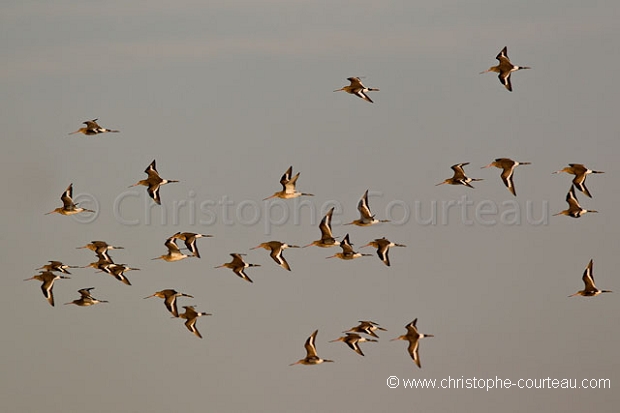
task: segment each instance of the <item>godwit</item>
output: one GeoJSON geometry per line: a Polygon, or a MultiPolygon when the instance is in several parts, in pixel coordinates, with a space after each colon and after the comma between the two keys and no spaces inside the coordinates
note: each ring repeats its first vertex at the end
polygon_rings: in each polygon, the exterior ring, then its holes
{"type": "Polygon", "coordinates": [[[315,344],[315,340],[318,330],[315,330],[312,334],[306,341],[304,346],[306,350],[306,357],[294,363],[290,364],[290,366],[299,364],[308,365],[315,365],[320,364],[324,362],[333,362],[333,360],[329,360],[320,358],[317,354],[315,344]]]}
{"type": "Polygon", "coordinates": [[[88,268],[90,267],[99,270],[104,271],[104,268],[108,266],[109,265],[114,264],[110,257],[104,257],[100,256],[98,260],[80,268],[88,268]]]}
{"type": "Polygon", "coordinates": [[[100,303],[108,303],[108,301],[103,300],[99,300],[93,297],[89,292],[95,288],[93,287],[78,290],[81,296],[80,298],[64,304],[67,305],[74,304],[78,306],[89,306],[94,305],[100,303]]]}
{"type": "Polygon", "coordinates": [[[130,281],[127,278],[124,274],[126,271],[139,270],[141,269],[137,268],[132,268],[124,264],[118,264],[110,263],[101,267],[101,271],[113,276],[113,277],[127,285],[131,285],[130,281]]]}
{"type": "Polygon", "coordinates": [[[143,298],[145,299],[153,297],[158,297],[164,299],[164,303],[169,312],[175,317],[179,317],[176,301],[177,297],[185,296],[183,297],[195,298],[192,296],[184,293],[180,293],[173,289],[166,289],[157,292],[149,296],[143,298]]]}
{"type": "Polygon", "coordinates": [[[70,268],[81,268],[78,266],[74,266],[66,265],[59,261],[49,261],[49,264],[46,264],[41,267],[35,270],[52,271],[60,272],[66,274],[72,274],[67,270],[70,268]]]}
{"type": "Polygon", "coordinates": [[[288,263],[282,254],[284,249],[291,248],[300,248],[296,245],[291,245],[277,241],[272,241],[263,243],[255,247],[251,248],[251,250],[262,248],[272,251],[270,253],[271,258],[280,266],[286,270],[291,271],[290,267],[288,263]]]}
{"type": "Polygon", "coordinates": [[[558,171],[552,173],[555,174],[563,172],[575,175],[575,177],[572,182],[574,186],[587,196],[592,198],[591,194],[585,185],[585,179],[588,174],[601,174],[605,172],[591,170],[587,168],[582,164],[573,164],[571,163],[569,167],[566,167],[558,171]]]}
{"type": "Polygon", "coordinates": [[[516,66],[511,63],[507,55],[507,47],[504,47],[500,53],[495,57],[500,63],[496,66],[490,67],[489,69],[479,73],[482,74],[492,72],[499,73],[498,77],[501,83],[505,86],[507,90],[512,91],[511,80],[510,81],[511,73],[523,69],[531,69],[531,67],[523,66],[516,66]]]}
{"type": "Polygon", "coordinates": [[[358,342],[376,342],[379,340],[373,339],[368,339],[359,335],[355,333],[346,333],[345,337],[340,337],[337,339],[329,341],[332,342],[336,342],[340,341],[345,343],[352,349],[357,353],[362,356],[364,356],[364,354],[359,346],[358,342]]]}
{"type": "Polygon", "coordinates": [[[359,226],[369,226],[377,223],[384,222],[391,222],[388,220],[377,220],[370,210],[368,204],[368,190],[366,190],[364,194],[360,200],[357,208],[360,214],[360,219],[351,222],[344,225],[349,225],[353,224],[359,226]]]}
{"type": "Polygon", "coordinates": [[[188,329],[190,331],[195,335],[200,338],[202,338],[202,336],[195,326],[198,317],[205,316],[210,316],[213,314],[201,312],[195,312],[195,306],[183,306],[186,312],[177,316],[181,318],[186,319],[185,325],[188,329]]]}
{"type": "Polygon", "coordinates": [[[571,185],[570,189],[566,197],[566,201],[569,205],[569,208],[558,213],[552,216],[565,215],[575,218],[578,218],[588,212],[593,213],[599,212],[595,210],[590,210],[584,209],[580,206],[574,192],[574,186],[571,185]]]}
{"type": "Polygon", "coordinates": [[[246,254],[234,253],[229,254],[233,257],[233,261],[214,267],[215,268],[220,268],[225,267],[231,269],[236,274],[243,279],[251,283],[254,282],[245,274],[244,269],[250,267],[259,267],[259,264],[251,264],[244,262],[242,257],[246,254]]]}
{"type": "Polygon", "coordinates": [[[601,290],[596,287],[594,282],[594,278],[592,269],[593,265],[593,260],[591,259],[583,274],[582,279],[585,285],[584,291],[583,289],[569,296],[572,297],[578,295],[586,297],[593,297],[598,295],[602,293],[608,293],[613,291],[607,290],[601,290]]]}
{"type": "Polygon", "coordinates": [[[161,186],[169,183],[176,183],[180,181],[176,180],[172,180],[162,179],[156,169],[156,162],[154,159],[151,164],[146,168],[144,172],[148,175],[147,179],[138,181],[136,184],[130,186],[130,188],[140,185],[147,186],[147,191],[149,195],[157,204],[161,204],[161,200],[159,195],[159,191],[161,186]]]}
{"type": "Polygon", "coordinates": [[[72,184],[70,184],[61,197],[63,203],[63,207],[59,207],[45,214],[46,215],[54,213],[58,213],[62,215],[73,215],[82,212],[88,212],[95,213],[95,211],[83,208],[77,206],[78,204],[73,203],[72,196],[73,188],[72,184]]]}
{"type": "Polygon", "coordinates": [[[365,92],[374,91],[379,91],[379,88],[368,88],[363,85],[359,77],[350,77],[346,80],[350,81],[350,85],[342,87],[341,89],[334,90],[334,92],[340,91],[344,91],[350,94],[356,95],[364,100],[368,101],[370,103],[374,103],[366,94],[365,92]]]}
{"type": "Polygon", "coordinates": [[[389,253],[389,247],[406,247],[406,245],[394,243],[390,241],[384,237],[379,239],[376,239],[361,247],[362,248],[371,246],[377,248],[377,255],[386,266],[390,266],[389,253]]]}
{"type": "Polygon", "coordinates": [[[421,368],[420,360],[418,352],[419,342],[420,339],[428,337],[434,337],[434,335],[428,334],[423,334],[419,333],[416,327],[417,318],[410,323],[405,327],[407,330],[407,334],[398,337],[389,341],[406,340],[409,342],[408,351],[411,357],[418,367],[421,368]]]}
{"type": "Polygon", "coordinates": [[[513,178],[514,169],[519,165],[528,165],[532,163],[528,162],[520,162],[514,161],[508,158],[498,158],[487,166],[482,167],[482,169],[491,167],[493,166],[502,169],[501,178],[505,185],[512,194],[516,197],[516,190],[514,185],[513,178]]]}
{"type": "Polygon", "coordinates": [[[25,279],[24,281],[31,280],[38,280],[42,282],[41,289],[45,297],[48,301],[51,306],[54,306],[54,302],[53,289],[54,281],[60,279],[70,279],[70,277],[65,276],[56,274],[50,271],[43,271],[38,274],[33,276],[33,277],[25,279]]]}
{"type": "Polygon", "coordinates": [[[375,332],[376,330],[387,331],[387,330],[381,327],[377,323],[370,321],[359,321],[360,324],[344,332],[345,333],[353,332],[354,333],[363,333],[371,336],[376,338],[380,338],[375,332]]]}
{"type": "Polygon", "coordinates": [[[86,135],[93,135],[110,132],[113,133],[118,133],[120,130],[113,130],[104,128],[100,126],[95,122],[99,119],[93,119],[93,120],[82,122],[87,126],[82,128],[81,128],[76,131],[68,134],[70,135],[78,133],[82,133],[86,135]]]}
{"type": "Polygon", "coordinates": [[[332,258],[336,257],[345,260],[349,260],[357,258],[364,256],[371,256],[371,254],[364,254],[357,252],[353,251],[352,245],[349,240],[349,233],[344,238],[340,243],[340,247],[342,248],[342,252],[340,252],[325,258],[332,258]]]}
{"type": "Polygon", "coordinates": [[[435,185],[438,186],[443,184],[458,185],[463,185],[469,187],[473,189],[474,187],[468,183],[475,181],[481,181],[484,179],[476,179],[467,177],[464,172],[463,166],[469,165],[469,161],[465,163],[461,163],[451,166],[451,168],[454,172],[453,177],[447,179],[440,183],[435,185]]]}
{"type": "Polygon", "coordinates": [[[304,246],[303,248],[311,246],[316,246],[324,248],[338,246],[341,244],[332,236],[331,223],[332,217],[335,207],[332,207],[323,218],[320,223],[319,228],[321,232],[321,239],[314,241],[310,244],[304,246]]]}
{"type": "Polygon", "coordinates": [[[313,194],[307,193],[301,193],[296,190],[296,182],[299,177],[300,173],[298,172],[295,176],[291,178],[292,172],[292,166],[290,166],[286,172],[282,176],[280,182],[283,188],[283,190],[275,193],[271,196],[262,200],[266,200],[277,197],[279,198],[286,199],[296,198],[302,196],[314,196],[313,194]]]}
{"type": "Polygon", "coordinates": [[[77,247],[77,249],[88,249],[92,251],[96,254],[98,258],[103,259],[111,260],[107,252],[109,250],[115,250],[124,249],[124,247],[110,245],[103,241],[93,241],[86,245],[81,247],[77,247]]]}
{"type": "Polygon", "coordinates": [[[162,259],[168,262],[172,262],[181,260],[192,256],[188,255],[181,252],[176,243],[174,235],[166,240],[165,245],[168,249],[168,253],[159,257],[154,258],[151,260],[162,259]]]}
{"type": "Polygon", "coordinates": [[[188,232],[178,232],[171,237],[172,238],[179,239],[183,241],[188,249],[192,252],[195,257],[201,258],[198,250],[196,246],[196,239],[204,237],[212,237],[212,235],[207,235],[188,232]]]}

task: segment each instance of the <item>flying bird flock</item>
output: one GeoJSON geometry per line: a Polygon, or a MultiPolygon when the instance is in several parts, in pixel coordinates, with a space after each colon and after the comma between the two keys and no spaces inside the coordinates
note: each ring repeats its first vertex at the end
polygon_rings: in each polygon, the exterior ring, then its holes
{"type": "MultiPolygon", "coordinates": [[[[55,306],[53,288],[56,280],[62,280],[60,288],[74,289],[68,287],[69,269],[89,267],[108,274],[127,286],[132,285],[125,273],[140,270],[129,265],[115,263],[110,255],[110,250],[125,250],[119,246],[113,246],[103,241],[93,241],[77,249],[88,249],[94,252],[97,260],[85,266],[66,265],[59,261],[53,260],[39,268],[39,273],[27,279],[40,281],[43,295],[51,306],[55,306]]],[[[319,225],[320,237],[301,248],[313,246],[323,248],[340,247],[341,251],[324,258],[338,258],[344,261],[368,257],[375,254],[355,252],[349,233],[335,237],[332,231],[332,216],[335,208],[331,208],[323,217],[319,225]]],[[[167,252],[152,259],[174,263],[188,258],[201,259],[197,240],[214,236],[193,232],[179,232],[162,236],[167,252]]],[[[585,183],[586,177],[591,174],[602,174],[603,172],[590,169],[582,164],[572,163],[552,174],[568,173],[574,175],[566,198],[569,208],[556,214],[578,218],[597,211],[582,208],[576,196],[575,188],[589,198],[593,198],[585,183]]],[[[199,338],[203,338],[196,325],[199,318],[213,314],[196,311],[196,305],[183,305],[184,312],[180,313],[177,306],[177,299],[195,299],[192,295],[168,287],[143,298],[157,297],[163,299],[165,307],[172,317],[183,320],[188,331],[199,338]]],[[[328,341],[344,343],[359,356],[365,356],[360,343],[376,343],[380,340],[377,331],[388,331],[373,321],[358,321],[360,323],[342,332],[346,335],[328,341]]],[[[263,249],[269,253],[269,257],[278,266],[287,271],[293,271],[294,265],[289,264],[288,258],[294,263],[296,255],[302,251],[299,246],[271,239],[251,248],[240,246],[238,250],[250,250],[263,249]]],[[[181,181],[161,179],[154,160],[145,168],[146,178],[129,187],[145,186],[149,197],[158,205],[162,204],[161,188],[166,184],[181,181]]],[[[414,363],[421,369],[420,340],[435,336],[419,332],[416,318],[405,325],[406,333],[390,341],[408,341],[407,352],[414,363]]],[[[514,176],[516,167],[531,164],[502,157],[481,168],[497,167],[501,170],[500,178],[503,184],[513,196],[517,196],[514,176]]],[[[496,58],[500,63],[481,73],[496,72],[501,83],[508,91],[512,91],[511,73],[531,67],[512,65],[505,46],[496,58]]],[[[279,181],[283,189],[264,199],[279,198],[285,200],[314,195],[296,190],[300,173],[293,174],[293,167],[289,166],[279,181]]],[[[261,264],[246,262],[246,253],[233,252],[231,261],[215,267],[229,269],[242,280],[254,283],[245,271],[260,273],[261,264]]],[[[344,225],[354,225],[361,228],[390,222],[376,217],[370,209],[367,189],[357,204],[359,218],[344,225]]],[[[305,357],[290,365],[315,365],[335,362],[319,357],[317,349],[318,328],[304,341],[305,357]]],[[[391,248],[407,246],[391,241],[384,236],[367,241],[361,248],[373,247],[384,268],[391,266],[389,252],[391,248]]],[[[46,214],[58,213],[62,215],[91,214],[97,212],[79,206],[73,202],[73,183],[60,195],[63,205],[46,214]]],[[[474,189],[472,182],[482,182],[483,178],[469,178],[464,169],[470,162],[461,162],[451,166],[454,175],[435,185],[445,184],[468,187],[467,191],[474,189]]],[[[585,288],[569,296],[594,297],[611,291],[598,289],[594,283],[593,262],[591,259],[582,276],[585,288]]],[[[92,296],[93,287],[84,287],[77,290],[81,297],[65,304],[86,307],[102,303],[114,306],[114,295],[106,296],[109,301],[98,299],[92,296]]],[[[356,96],[369,103],[373,103],[366,93],[380,89],[364,87],[359,77],[348,77],[350,84],[334,91],[343,91],[356,96]]],[[[100,127],[95,119],[83,122],[86,126],[69,134],[81,133],[89,136],[120,131],[100,127]]],[[[376,345],[363,344],[367,352],[376,345]]],[[[355,233],[354,238],[362,238],[362,233],[355,233]]],[[[344,263],[334,263],[334,265],[351,265],[344,263]]],[[[322,345],[321,352],[326,351],[322,345]]]]}

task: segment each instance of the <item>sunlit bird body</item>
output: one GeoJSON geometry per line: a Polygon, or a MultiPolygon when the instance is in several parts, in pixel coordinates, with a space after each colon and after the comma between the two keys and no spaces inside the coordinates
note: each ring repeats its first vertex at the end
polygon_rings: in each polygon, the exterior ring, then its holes
{"type": "Polygon", "coordinates": [[[64,274],[72,274],[67,270],[70,268],[81,268],[78,266],[74,266],[66,265],[59,261],[54,261],[50,260],[48,265],[47,263],[41,267],[36,269],[37,270],[48,271],[53,271],[60,272],[64,274]]]}
{"type": "Polygon", "coordinates": [[[601,290],[597,288],[594,281],[593,270],[593,260],[591,259],[583,274],[582,279],[585,286],[584,290],[581,290],[569,296],[570,297],[576,296],[593,297],[601,294],[602,293],[609,293],[613,291],[607,290],[601,290]]]}
{"type": "Polygon", "coordinates": [[[108,301],[103,300],[99,300],[95,298],[91,295],[90,291],[94,289],[94,287],[87,288],[78,290],[81,296],[80,298],[64,304],[67,305],[74,304],[78,306],[91,306],[100,303],[108,303],[108,301]]]}
{"type": "Polygon", "coordinates": [[[574,186],[587,196],[592,198],[591,194],[585,185],[585,181],[588,174],[601,174],[605,172],[591,170],[587,168],[582,164],[573,164],[571,163],[569,167],[566,167],[560,170],[552,173],[556,174],[564,172],[575,175],[575,177],[572,182],[574,186]]]}
{"type": "Polygon", "coordinates": [[[410,323],[405,327],[407,330],[407,334],[398,337],[389,341],[405,340],[409,342],[408,352],[413,360],[419,368],[421,368],[421,364],[419,355],[418,351],[419,345],[419,340],[423,338],[430,337],[434,337],[434,335],[429,334],[425,334],[419,333],[416,327],[417,318],[410,323]]]}
{"type": "Polygon", "coordinates": [[[93,268],[99,270],[104,271],[104,268],[115,263],[110,259],[112,258],[100,256],[98,260],[80,268],[93,268]]]}
{"type": "Polygon", "coordinates": [[[221,268],[223,267],[231,269],[236,275],[245,280],[251,283],[254,282],[245,274],[244,269],[250,267],[259,267],[259,264],[254,264],[246,263],[242,257],[246,254],[234,253],[229,254],[233,257],[233,261],[214,267],[215,268],[221,268]]]}
{"type": "Polygon", "coordinates": [[[451,166],[451,168],[454,172],[453,176],[435,185],[438,186],[443,184],[458,185],[463,185],[473,189],[474,187],[469,183],[476,181],[482,181],[483,179],[468,178],[465,174],[463,168],[463,166],[469,165],[469,162],[465,163],[461,163],[451,166]]]}
{"type": "Polygon", "coordinates": [[[145,299],[153,297],[158,297],[164,299],[164,303],[169,312],[175,317],[179,317],[176,299],[181,296],[185,297],[194,298],[193,296],[183,293],[180,293],[173,289],[165,289],[143,298],[145,299]]]}
{"type": "Polygon", "coordinates": [[[88,209],[79,207],[74,203],[72,198],[73,194],[73,184],[70,184],[62,195],[61,198],[63,205],[62,207],[59,207],[45,214],[46,215],[54,213],[58,213],[62,215],[72,215],[77,214],[82,212],[86,212],[95,213],[95,211],[88,209]]]}
{"type": "Polygon", "coordinates": [[[358,334],[354,333],[346,333],[346,335],[337,339],[329,341],[332,342],[336,342],[340,341],[346,344],[353,350],[361,356],[365,356],[358,344],[360,342],[375,342],[379,341],[375,339],[370,339],[363,337],[358,334]]]}
{"type": "Polygon", "coordinates": [[[371,256],[371,254],[365,254],[354,251],[352,245],[349,240],[349,233],[344,238],[340,243],[340,247],[342,248],[342,252],[340,252],[325,258],[339,258],[345,260],[350,260],[361,257],[366,256],[371,256]]]}
{"type": "Polygon", "coordinates": [[[110,263],[102,266],[101,271],[102,271],[112,276],[127,285],[131,285],[129,279],[125,276],[125,272],[129,271],[133,271],[140,270],[139,268],[133,268],[123,264],[110,263]]]}
{"type": "Polygon", "coordinates": [[[315,345],[315,341],[318,330],[315,330],[312,334],[306,341],[304,346],[306,351],[306,357],[295,362],[289,365],[291,366],[299,364],[306,365],[315,365],[320,364],[326,362],[333,362],[333,360],[323,359],[318,356],[315,345]]]}
{"type": "Polygon", "coordinates": [[[69,135],[80,133],[82,133],[85,135],[95,135],[103,133],[118,133],[120,130],[114,130],[108,129],[101,127],[96,121],[99,119],[94,119],[92,120],[83,122],[86,126],[79,129],[73,132],[69,133],[69,135]]]}
{"type": "Polygon", "coordinates": [[[196,239],[204,237],[212,237],[212,235],[206,235],[197,233],[185,232],[178,232],[171,237],[172,238],[182,240],[195,257],[200,258],[200,254],[196,246],[196,239]]]}
{"type": "Polygon", "coordinates": [[[92,242],[81,247],[77,247],[77,249],[88,249],[92,251],[96,254],[98,258],[103,259],[112,260],[108,254],[108,250],[115,250],[124,249],[124,247],[117,246],[113,246],[108,244],[104,241],[92,241],[92,242]]]}
{"type": "Polygon", "coordinates": [[[499,73],[498,77],[500,81],[505,87],[508,91],[512,91],[511,78],[511,73],[519,70],[528,69],[532,68],[525,66],[517,66],[512,64],[507,55],[507,47],[504,47],[500,53],[495,57],[500,63],[496,66],[490,67],[489,69],[479,73],[482,74],[492,72],[499,73]]]}
{"type": "Polygon", "coordinates": [[[41,289],[45,297],[51,306],[54,306],[54,300],[53,291],[54,281],[61,279],[69,279],[70,277],[65,276],[56,274],[50,271],[43,271],[38,274],[24,280],[24,281],[33,280],[37,280],[42,282],[41,289]]]}
{"type": "Polygon", "coordinates": [[[147,191],[149,195],[157,204],[161,204],[161,200],[159,192],[161,186],[170,183],[176,183],[180,181],[176,180],[172,180],[162,179],[156,169],[156,160],[153,160],[151,164],[146,168],[144,172],[148,175],[147,179],[141,180],[135,184],[130,186],[130,188],[140,185],[147,186],[147,191]]]}
{"type": "Polygon", "coordinates": [[[516,197],[516,190],[514,185],[513,176],[515,168],[520,165],[530,165],[530,162],[518,162],[508,158],[498,158],[488,165],[481,168],[496,167],[502,169],[501,178],[503,182],[510,192],[516,197]]]}
{"type": "Polygon", "coordinates": [[[292,176],[292,166],[290,166],[286,172],[282,176],[280,182],[283,188],[282,191],[275,192],[273,195],[262,200],[266,200],[274,198],[289,199],[296,198],[302,196],[314,196],[313,194],[307,193],[298,192],[296,189],[296,183],[299,177],[300,173],[299,171],[295,176],[292,176]]]}
{"type": "Polygon", "coordinates": [[[303,248],[311,246],[316,246],[324,248],[339,246],[340,242],[336,240],[333,236],[331,226],[331,222],[333,213],[335,207],[332,207],[323,218],[319,224],[319,228],[321,232],[321,239],[314,241],[310,244],[304,246],[303,248]]]}
{"type": "Polygon", "coordinates": [[[599,211],[593,210],[588,210],[581,207],[575,195],[574,187],[572,184],[566,197],[566,201],[569,206],[569,208],[553,215],[554,216],[562,215],[566,215],[575,218],[579,218],[583,215],[587,213],[596,213],[599,211]]]}
{"type": "Polygon", "coordinates": [[[291,271],[290,267],[288,263],[282,254],[284,249],[293,248],[300,248],[296,245],[291,245],[277,241],[272,241],[263,243],[255,247],[251,248],[251,250],[262,248],[270,251],[270,256],[278,265],[287,270],[291,271]]]}
{"type": "Polygon", "coordinates": [[[173,262],[181,260],[187,258],[192,257],[191,255],[187,255],[181,252],[175,241],[174,236],[169,238],[165,241],[165,245],[168,249],[168,253],[160,256],[152,259],[154,260],[159,259],[169,262],[173,262]]]}
{"type": "Polygon", "coordinates": [[[371,212],[368,205],[368,190],[366,190],[364,194],[360,200],[357,208],[360,215],[360,219],[355,220],[349,223],[345,224],[346,225],[369,226],[374,224],[386,222],[391,222],[388,220],[377,220],[371,212]]]}
{"type": "Polygon", "coordinates": [[[334,92],[343,91],[357,96],[364,100],[368,101],[370,103],[374,103],[366,94],[365,92],[374,91],[379,91],[379,88],[368,88],[363,85],[359,77],[350,77],[346,79],[350,82],[350,84],[334,91],[334,92]]]}
{"type": "Polygon", "coordinates": [[[344,332],[345,333],[363,333],[371,336],[376,338],[380,337],[374,332],[378,330],[383,331],[388,331],[384,328],[380,327],[377,323],[370,321],[359,321],[360,324],[344,332]]]}
{"type": "Polygon", "coordinates": [[[195,312],[195,306],[182,306],[185,310],[184,314],[180,314],[177,316],[183,319],[186,319],[185,324],[188,330],[198,337],[202,339],[202,336],[195,326],[197,319],[202,316],[210,316],[213,314],[202,312],[195,312]]]}
{"type": "Polygon", "coordinates": [[[389,249],[392,247],[407,247],[403,244],[398,244],[390,241],[384,237],[379,239],[376,239],[361,247],[361,248],[368,247],[372,247],[377,248],[377,255],[386,266],[390,266],[389,253],[389,249]]]}

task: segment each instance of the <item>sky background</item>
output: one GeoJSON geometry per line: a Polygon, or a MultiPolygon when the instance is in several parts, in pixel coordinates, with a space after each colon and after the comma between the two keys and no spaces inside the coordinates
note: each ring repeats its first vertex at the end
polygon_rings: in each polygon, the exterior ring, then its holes
{"type": "Polygon", "coordinates": [[[567,296],[583,288],[581,274],[591,258],[598,287],[619,291],[617,241],[620,233],[617,155],[620,151],[618,114],[620,90],[614,70],[620,63],[620,3],[608,1],[347,2],[273,1],[245,2],[5,1],[1,7],[0,110],[4,147],[0,154],[3,184],[1,259],[7,271],[3,279],[0,396],[7,411],[96,412],[378,411],[389,410],[508,412],[538,411],[617,412],[620,371],[617,292],[590,299],[567,296]],[[392,249],[389,269],[373,255],[348,262],[324,258],[340,250],[313,248],[284,251],[293,271],[279,269],[265,251],[248,249],[271,239],[303,246],[319,238],[318,222],[332,204],[337,206],[333,222],[334,235],[349,235],[357,248],[382,235],[408,247],[392,249]],[[611,379],[612,390],[416,390],[387,388],[387,377],[413,378],[611,379]],[[98,239],[126,249],[110,253],[115,261],[142,269],[129,273],[130,287],[90,268],[72,270],[72,278],[55,283],[56,308],[46,302],[36,281],[22,282],[50,259],[84,267],[96,257],[89,251],[75,248],[98,239]],[[568,207],[564,200],[573,176],[550,173],[576,162],[607,173],[588,177],[592,200],[577,192],[582,207],[601,211],[578,219],[550,216],[568,207]],[[167,287],[195,296],[178,302],[213,314],[196,322],[205,339],[194,337],[179,320],[172,319],[159,298],[141,299],[167,287]],[[179,230],[215,235],[197,242],[203,258],[170,263],[150,259],[165,253],[164,240],[179,230]],[[377,343],[362,343],[363,359],[341,343],[327,343],[361,320],[370,319],[388,329],[377,343]],[[128,189],[154,158],[162,178],[181,180],[161,188],[162,206],[154,206],[143,187],[128,189]],[[513,93],[506,91],[494,74],[477,74],[498,62],[494,58],[505,45],[513,63],[533,67],[512,75],[513,93]],[[315,197],[266,203],[261,200],[280,189],[279,178],[290,165],[300,174],[298,189],[315,197]],[[420,331],[436,335],[420,342],[421,370],[407,355],[405,342],[392,342],[415,317],[420,331]],[[516,199],[501,183],[498,169],[478,169],[500,156],[533,163],[515,170],[516,199]],[[75,199],[99,212],[94,216],[42,215],[61,205],[59,196],[73,182],[75,199]],[[367,188],[376,218],[394,221],[367,228],[341,226],[357,218],[356,203],[367,188]],[[253,285],[216,266],[229,261],[231,252],[247,253],[247,261],[263,266],[246,270],[253,285]],[[318,366],[288,366],[305,355],[303,343],[316,328],[318,355],[337,362],[318,366]],[[451,176],[450,165],[468,161],[467,175],[482,179],[474,188],[434,185],[451,176]],[[382,89],[371,94],[374,104],[334,90],[346,85],[349,76],[363,76],[365,85],[382,89]],[[78,298],[77,289],[94,286],[93,296],[111,303],[85,308],[61,305],[78,298]],[[93,117],[119,134],[67,136],[93,117]],[[467,201],[467,208],[447,204],[467,201]]]}

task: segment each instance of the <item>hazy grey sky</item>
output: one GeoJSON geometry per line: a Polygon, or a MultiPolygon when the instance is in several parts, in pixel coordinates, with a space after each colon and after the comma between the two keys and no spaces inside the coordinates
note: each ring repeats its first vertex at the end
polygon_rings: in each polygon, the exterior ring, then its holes
{"type": "Polygon", "coordinates": [[[583,287],[580,276],[591,258],[598,287],[620,292],[617,273],[618,206],[619,88],[613,69],[620,63],[619,4],[609,1],[434,2],[404,1],[313,2],[276,0],[259,2],[203,1],[158,2],[8,1],[0,7],[2,101],[0,105],[5,146],[0,155],[4,183],[2,261],[9,271],[3,279],[1,398],[6,411],[97,412],[377,411],[382,410],[521,412],[525,411],[616,412],[620,399],[613,387],[620,383],[618,292],[590,299],[566,297],[583,287]],[[349,234],[356,248],[381,235],[409,247],[391,250],[392,267],[385,267],[375,255],[348,262],[324,259],[339,250],[312,248],[285,251],[292,272],[278,268],[265,251],[248,249],[271,239],[304,245],[319,238],[318,220],[334,204],[334,235],[349,234]],[[438,390],[389,389],[385,382],[390,375],[402,378],[565,379],[611,379],[612,390],[438,390]],[[56,307],[48,306],[36,281],[22,282],[49,259],[82,266],[95,260],[91,251],[75,249],[95,239],[126,247],[111,254],[116,261],[142,270],[128,273],[130,287],[92,269],[74,269],[72,278],[55,284],[56,307]],[[577,219],[550,216],[563,210],[572,175],[550,173],[575,162],[607,173],[587,178],[592,199],[576,193],[583,207],[600,211],[577,219]],[[167,287],[193,295],[178,302],[214,314],[196,322],[205,339],[196,338],[155,299],[141,299],[167,287]],[[164,240],[178,230],[214,234],[197,242],[203,258],[170,263],[150,259],[165,253],[164,240]],[[378,343],[361,343],[367,357],[360,357],[342,343],[327,343],[360,320],[373,319],[387,329],[378,343]],[[478,75],[505,45],[514,64],[533,66],[512,76],[513,93],[506,91],[494,74],[478,75]],[[76,199],[99,210],[91,222],[45,213],[60,205],[60,193],[73,182],[76,199]],[[143,187],[128,189],[154,158],[162,178],[181,180],[161,188],[162,207],[154,206],[143,187]],[[279,178],[290,165],[301,173],[297,188],[315,197],[267,204],[261,200],[280,189],[279,178]],[[436,334],[420,343],[421,370],[411,361],[404,342],[392,342],[415,317],[421,332],[436,334]],[[516,199],[502,185],[498,169],[478,169],[500,156],[533,163],[515,170],[516,199]],[[394,222],[366,228],[341,226],[357,218],[356,203],[367,188],[373,213],[394,222]],[[248,261],[263,266],[246,270],[253,285],[216,266],[230,260],[230,252],[246,252],[248,261]],[[303,343],[316,328],[318,354],[337,362],[318,366],[288,366],[305,355],[303,343]],[[471,188],[434,185],[451,176],[450,165],[468,161],[467,175],[485,180],[471,188]],[[374,105],[335,90],[347,84],[348,76],[363,76],[365,85],[382,89],[372,94],[374,105]],[[111,303],[87,308],[61,305],[78,297],[77,289],[95,286],[94,295],[111,303]],[[95,136],[67,135],[92,118],[122,133],[95,136]]]}

